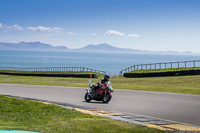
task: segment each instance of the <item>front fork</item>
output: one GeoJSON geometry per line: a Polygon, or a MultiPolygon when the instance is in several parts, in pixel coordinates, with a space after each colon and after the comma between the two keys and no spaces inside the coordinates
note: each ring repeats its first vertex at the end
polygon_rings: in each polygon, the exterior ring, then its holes
{"type": "Polygon", "coordinates": [[[93,96],[90,90],[91,89],[86,88],[86,92],[87,92],[89,96],[93,98],[93,96]]]}
{"type": "Polygon", "coordinates": [[[90,92],[88,88],[86,88],[86,92],[90,94],[90,92]]]}

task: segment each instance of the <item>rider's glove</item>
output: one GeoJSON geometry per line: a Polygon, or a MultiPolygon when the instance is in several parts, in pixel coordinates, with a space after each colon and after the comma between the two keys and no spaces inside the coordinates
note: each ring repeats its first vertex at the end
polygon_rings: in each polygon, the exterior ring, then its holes
{"type": "Polygon", "coordinates": [[[91,88],[93,85],[94,84],[90,84],[89,87],[91,88]]]}
{"type": "Polygon", "coordinates": [[[112,93],[113,91],[112,87],[109,87],[109,89],[112,93]]]}

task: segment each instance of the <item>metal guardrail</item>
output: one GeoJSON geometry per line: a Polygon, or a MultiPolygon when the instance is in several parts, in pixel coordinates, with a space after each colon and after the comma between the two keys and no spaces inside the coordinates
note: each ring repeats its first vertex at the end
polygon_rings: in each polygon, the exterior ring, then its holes
{"type": "Polygon", "coordinates": [[[97,72],[105,75],[105,71],[102,71],[89,68],[83,67],[28,67],[30,68],[24,67],[0,67],[0,70],[9,70],[24,71],[66,71],[81,72],[97,72]]]}
{"type": "MultiPolygon", "coordinates": [[[[195,60],[193,61],[189,61],[173,62],[155,63],[148,64],[144,64],[134,65],[124,69],[119,72],[119,75],[122,75],[127,72],[131,72],[137,70],[157,69],[161,69],[176,68],[185,68],[196,67],[200,67],[200,60],[195,60]]],[[[97,72],[105,75],[106,73],[105,71],[97,70],[89,68],[83,67],[0,67],[0,70],[9,70],[26,71],[66,71],[83,72],[97,72]]]]}
{"type": "Polygon", "coordinates": [[[141,70],[156,69],[161,69],[176,68],[187,68],[196,67],[200,67],[200,60],[196,60],[192,61],[188,61],[174,62],[168,62],[160,63],[144,64],[134,65],[124,69],[119,72],[119,75],[123,75],[123,73],[130,72],[137,70],[141,70]]]}

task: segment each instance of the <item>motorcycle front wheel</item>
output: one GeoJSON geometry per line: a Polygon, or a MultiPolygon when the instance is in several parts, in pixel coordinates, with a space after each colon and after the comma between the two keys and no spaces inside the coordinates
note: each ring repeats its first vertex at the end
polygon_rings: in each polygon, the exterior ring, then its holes
{"type": "Polygon", "coordinates": [[[86,102],[90,102],[92,100],[91,96],[87,93],[85,95],[85,100],[86,102]]]}
{"type": "Polygon", "coordinates": [[[112,96],[111,94],[104,94],[102,98],[102,102],[105,103],[107,103],[111,100],[112,96]]]}

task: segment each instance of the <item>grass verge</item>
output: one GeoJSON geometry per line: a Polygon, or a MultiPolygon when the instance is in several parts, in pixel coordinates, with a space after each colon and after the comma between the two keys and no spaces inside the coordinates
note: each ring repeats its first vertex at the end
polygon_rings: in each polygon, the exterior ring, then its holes
{"type": "MultiPolygon", "coordinates": [[[[180,93],[191,94],[195,94],[200,95],[200,75],[196,75],[198,76],[184,76],[168,77],[164,77],[134,78],[115,77],[111,77],[111,79],[112,85],[114,89],[120,89],[139,90],[152,91],[167,92],[180,93]]],[[[49,77],[29,76],[24,76],[4,75],[0,75],[0,83],[18,84],[39,85],[61,86],[82,87],[88,87],[88,80],[92,80],[92,83],[97,83],[100,79],[101,77],[97,78],[99,79],[81,78],[60,77],[49,77]]]]}
{"type": "Polygon", "coordinates": [[[118,77],[113,78],[112,83],[114,87],[122,89],[139,90],[150,91],[167,92],[178,93],[191,94],[195,94],[200,95],[200,75],[196,75],[198,76],[186,76],[160,77],[139,78],[116,78],[118,77]]]}
{"type": "Polygon", "coordinates": [[[165,131],[160,131],[155,129],[144,127],[123,122],[101,117],[93,116],[81,113],[71,109],[67,109],[54,105],[47,105],[42,103],[26,100],[22,100],[13,98],[9,98],[4,96],[0,96],[0,130],[17,130],[32,131],[46,133],[55,133],[82,132],[93,133],[110,132],[108,133],[116,132],[114,133],[120,132],[129,133],[133,132],[138,133],[142,132],[149,133],[155,133],[155,132],[159,133],[165,131]]]}
{"type": "Polygon", "coordinates": [[[24,73],[33,74],[31,73],[36,74],[36,73],[39,74],[98,74],[98,77],[102,78],[103,76],[104,78],[104,75],[100,73],[96,72],[84,71],[83,72],[79,71],[23,71],[9,70],[0,70],[0,72],[9,73],[24,73]]]}
{"type": "Polygon", "coordinates": [[[130,72],[127,73],[149,73],[164,72],[169,72],[180,71],[195,70],[200,70],[200,67],[195,67],[187,68],[181,67],[183,68],[174,68],[160,69],[149,69],[137,70],[130,72]]]}

